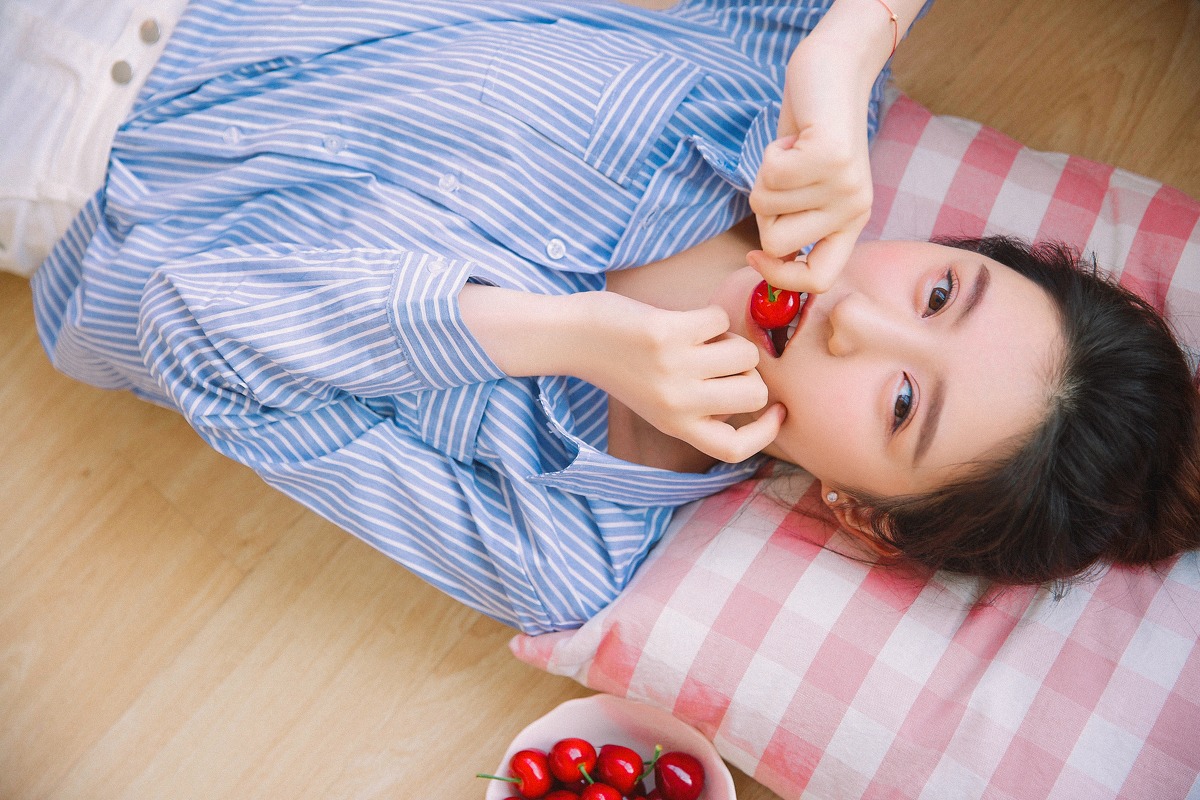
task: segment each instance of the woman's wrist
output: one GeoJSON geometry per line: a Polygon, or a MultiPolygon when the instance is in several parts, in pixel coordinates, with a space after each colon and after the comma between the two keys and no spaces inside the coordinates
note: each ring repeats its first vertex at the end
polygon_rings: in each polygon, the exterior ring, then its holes
{"type": "Polygon", "coordinates": [[[513,377],[576,374],[575,361],[583,354],[589,293],[573,295],[546,295],[468,283],[459,294],[459,306],[464,322],[481,347],[504,373],[513,377]]]}
{"type": "Polygon", "coordinates": [[[904,36],[924,4],[924,0],[837,0],[804,43],[821,50],[823,56],[850,60],[856,68],[855,72],[862,81],[872,84],[894,52],[894,47],[904,36]]]}

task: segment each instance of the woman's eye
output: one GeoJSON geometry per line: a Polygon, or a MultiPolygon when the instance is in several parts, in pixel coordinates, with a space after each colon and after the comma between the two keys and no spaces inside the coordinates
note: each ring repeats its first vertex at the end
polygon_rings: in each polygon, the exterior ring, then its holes
{"type": "Polygon", "coordinates": [[[911,412],[913,403],[913,388],[909,379],[906,375],[902,382],[901,388],[894,402],[893,411],[893,420],[892,431],[895,432],[901,427],[908,418],[911,412]]]}
{"type": "Polygon", "coordinates": [[[931,290],[927,303],[927,311],[923,316],[930,316],[939,312],[947,305],[955,292],[956,284],[956,278],[952,270],[948,270],[945,276],[931,290]]]}

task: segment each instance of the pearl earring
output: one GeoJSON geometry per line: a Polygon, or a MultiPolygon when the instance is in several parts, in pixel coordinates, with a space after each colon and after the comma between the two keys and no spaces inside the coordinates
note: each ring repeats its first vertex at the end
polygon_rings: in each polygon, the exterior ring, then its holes
{"type": "Polygon", "coordinates": [[[837,503],[839,497],[837,491],[831,491],[826,494],[826,499],[829,504],[837,503]]]}

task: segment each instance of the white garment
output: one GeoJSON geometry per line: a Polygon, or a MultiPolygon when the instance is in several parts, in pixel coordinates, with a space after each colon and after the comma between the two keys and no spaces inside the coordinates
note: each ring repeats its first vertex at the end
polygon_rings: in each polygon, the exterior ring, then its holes
{"type": "Polygon", "coordinates": [[[30,276],[45,258],[83,204],[103,184],[112,140],[186,5],[186,0],[0,0],[0,159],[0,269],[30,276]]]}

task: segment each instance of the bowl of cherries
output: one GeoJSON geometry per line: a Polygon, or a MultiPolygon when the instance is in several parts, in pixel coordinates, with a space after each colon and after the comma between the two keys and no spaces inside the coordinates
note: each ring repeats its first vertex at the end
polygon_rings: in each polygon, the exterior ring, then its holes
{"type": "Polygon", "coordinates": [[[599,694],[563,703],[522,730],[514,739],[499,766],[491,773],[479,773],[479,777],[489,781],[485,800],[736,800],[731,773],[711,743],[699,731],[660,708],[604,694],[599,694]]]}

